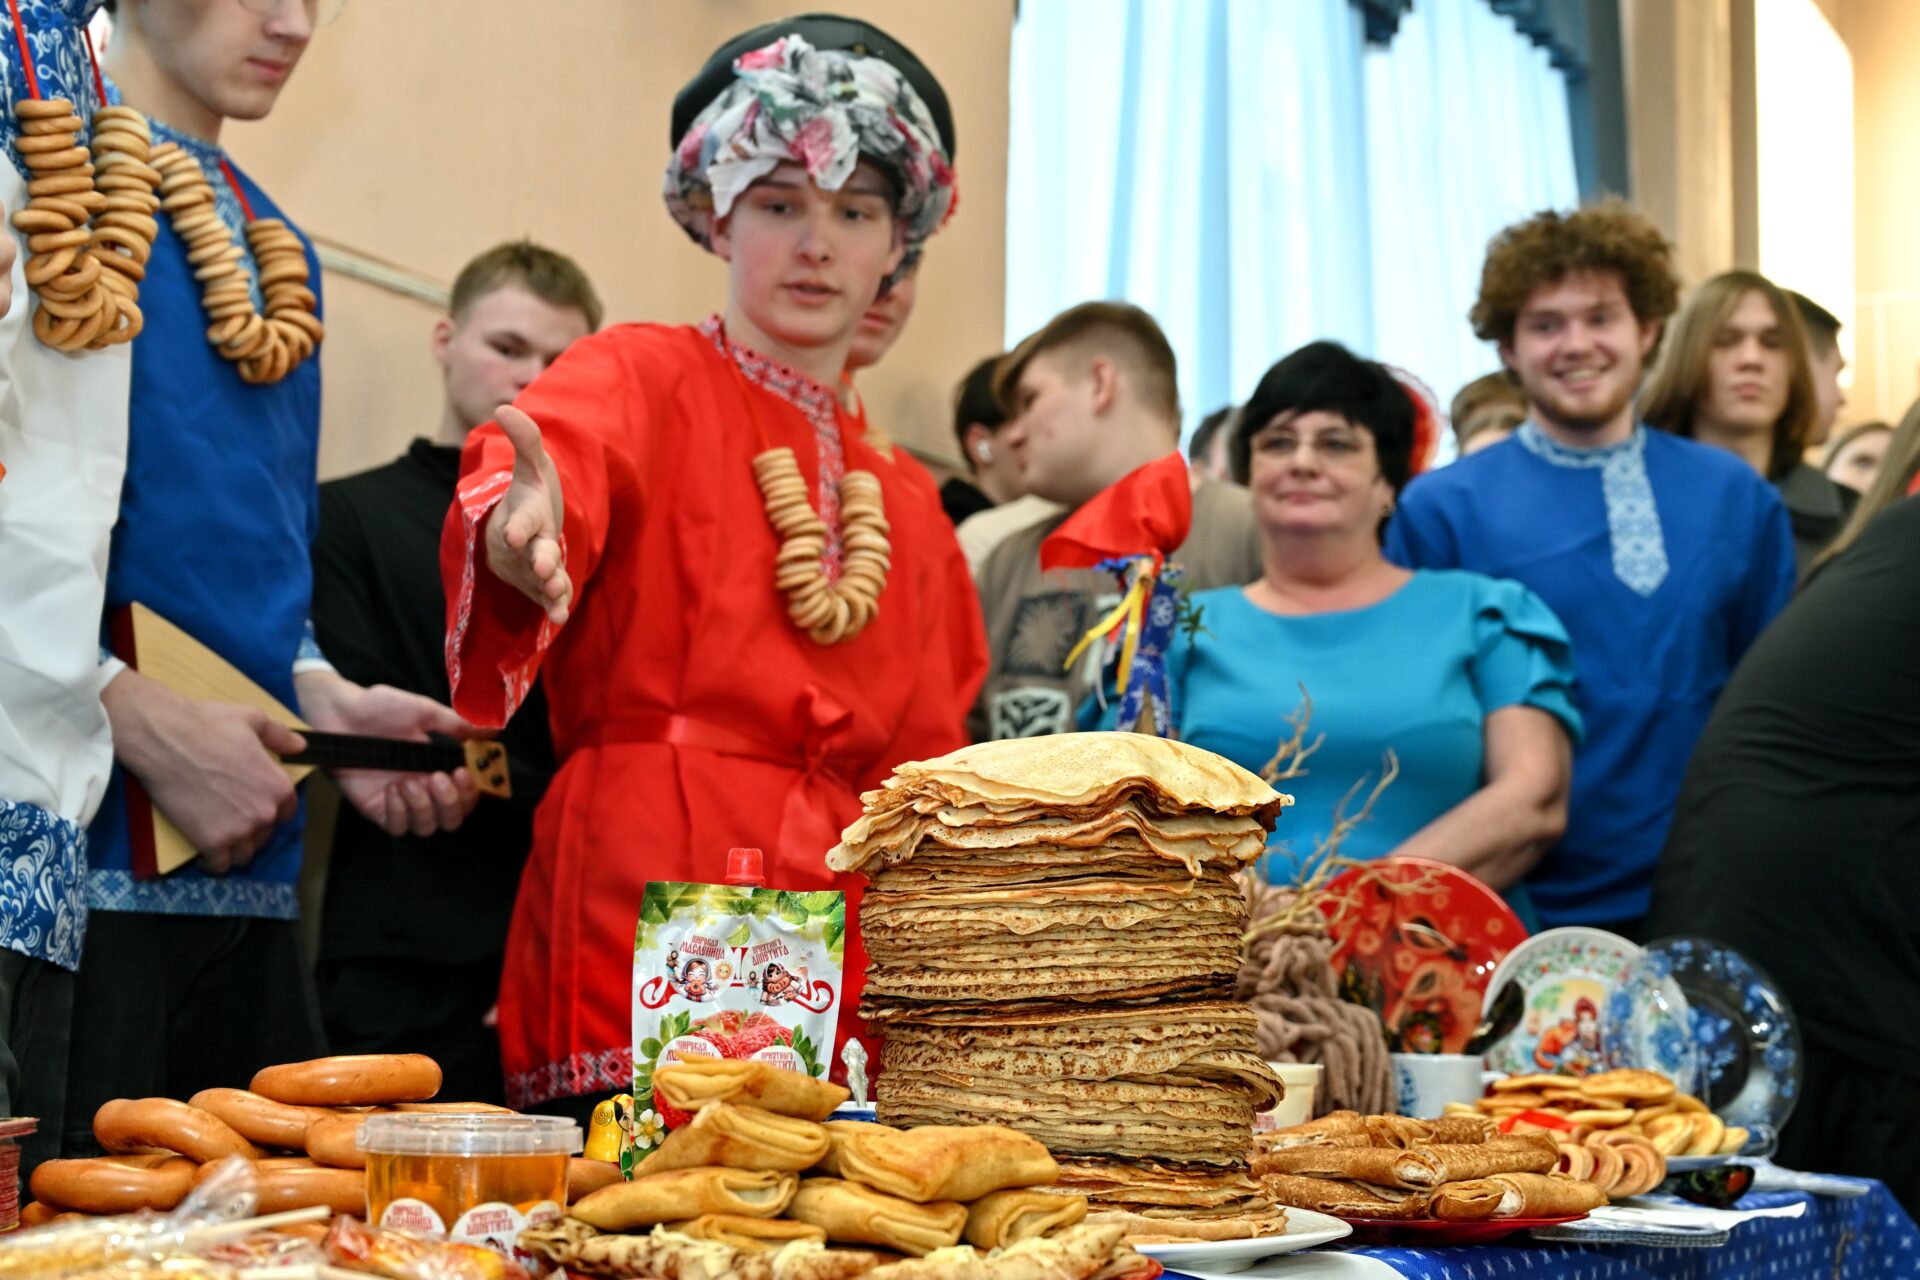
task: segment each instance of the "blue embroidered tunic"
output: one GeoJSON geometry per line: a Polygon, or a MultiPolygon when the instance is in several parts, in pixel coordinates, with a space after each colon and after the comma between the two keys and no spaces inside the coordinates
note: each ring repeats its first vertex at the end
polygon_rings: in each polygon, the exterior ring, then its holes
{"type": "MultiPolygon", "coordinates": [[[[163,216],[140,296],[147,326],[135,342],[128,468],[109,564],[107,615],[133,601],[144,603],[213,649],[281,702],[297,709],[292,676],[306,636],[311,594],[310,544],[317,521],[317,449],[320,420],[319,357],[304,361],[277,384],[250,387],[208,341],[199,290],[182,243],[163,216]]],[[[161,878],[137,880],[132,876],[123,773],[119,768],[91,832],[93,865],[87,896],[94,909],[180,914],[296,918],[303,815],[281,825],[248,867],[214,878],[190,865],[161,878]]],[[[220,167],[221,150],[155,122],[155,141],[173,140],[197,158],[216,194],[216,209],[245,248],[241,207],[220,167]]],[[[286,218],[264,192],[235,168],[255,216],[286,218]]],[[[319,292],[320,268],[309,244],[310,287],[319,292]]],[[[257,277],[250,251],[240,266],[257,277]]]]}
{"type": "Polygon", "coordinates": [[[1544,924],[1551,925],[1628,923],[1646,914],[1651,878],[1690,753],[1716,697],[1743,653],[1788,600],[1795,580],[1789,519],[1773,487],[1732,454],[1638,426],[1629,441],[1601,450],[1568,450],[1528,423],[1514,437],[1412,482],[1387,533],[1387,555],[1408,567],[1466,568],[1520,582],[1543,598],[1571,635],[1586,741],[1576,752],[1567,832],[1524,882],[1544,924]]]}

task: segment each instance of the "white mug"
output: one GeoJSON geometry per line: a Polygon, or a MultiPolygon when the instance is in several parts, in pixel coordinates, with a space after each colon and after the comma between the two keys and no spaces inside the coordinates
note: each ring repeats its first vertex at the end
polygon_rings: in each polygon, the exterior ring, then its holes
{"type": "Polygon", "coordinates": [[[1396,1109],[1400,1115],[1424,1119],[1439,1118],[1448,1103],[1471,1104],[1483,1094],[1482,1061],[1480,1055],[1395,1053],[1391,1055],[1394,1076],[1396,1109]]]}

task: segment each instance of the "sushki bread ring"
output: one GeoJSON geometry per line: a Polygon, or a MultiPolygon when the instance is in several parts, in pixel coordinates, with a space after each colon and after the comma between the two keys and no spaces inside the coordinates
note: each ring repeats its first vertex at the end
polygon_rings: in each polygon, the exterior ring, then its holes
{"type": "Polygon", "coordinates": [[[430,1058],[416,1053],[336,1056],[265,1068],[255,1075],[250,1091],[280,1102],[298,1105],[333,1106],[374,1105],[425,1101],[437,1095],[442,1081],[441,1067],[430,1058]]]}
{"type": "Polygon", "coordinates": [[[359,1114],[330,1114],[317,1119],[308,1127],[303,1140],[304,1149],[315,1162],[331,1167],[351,1169],[365,1169],[367,1162],[366,1155],[357,1146],[357,1134],[364,1117],[359,1114]]]}
{"type": "Polygon", "coordinates": [[[41,308],[35,310],[32,323],[35,335],[43,344],[58,350],[69,350],[72,339],[80,330],[81,321],[77,319],[62,319],[41,308]]]}
{"type": "Polygon", "coordinates": [[[53,175],[30,180],[27,188],[29,196],[75,194],[93,191],[93,179],[90,174],[75,172],[62,172],[53,175]]]}
{"type": "MultiPolygon", "coordinates": [[[[366,1176],[363,1171],[322,1166],[305,1157],[267,1157],[254,1162],[252,1169],[257,1191],[256,1213],[263,1214],[322,1205],[336,1213],[366,1214],[366,1176]]],[[[201,1185],[214,1175],[215,1165],[201,1167],[195,1176],[195,1186],[201,1185]]]]}
{"type": "Polygon", "coordinates": [[[88,228],[81,227],[35,234],[28,236],[27,247],[29,251],[36,254],[53,252],[60,249],[85,245],[91,239],[88,228]]]}
{"type": "Polygon", "coordinates": [[[204,1164],[234,1154],[257,1160],[262,1152],[216,1116],[174,1099],[156,1098],[116,1099],[103,1104],[94,1116],[94,1138],[109,1152],[119,1153],[147,1149],[173,1151],[204,1164]]]}
{"type": "Polygon", "coordinates": [[[24,135],[34,137],[65,133],[77,133],[85,128],[85,123],[73,110],[70,103],[58,99],[49,101],[66,106],[65,114],[50,115],[42,118],[28,118],[16,109],[16,114],[22,121],[21,130],[24,135]]]}
{"type": "Polygon", "coordinates": [[[151,241],[136,232],[120,226],[97,226],[92,233],[92,242],[95,249],[108,248],[124,249],[132,260],[143,265],[148,261],[151,253],[151,241]]]}
{"type": "Polygon", "coordinates": [[[190,1160],[174,1156],[130,1155],[87,1159],[49,1160],[37,1165],[30,1179],[30,1188],[37,1201],[44,1201],[82,1212],[101,1215],[133,1213],[142,1210],[171,1210],[180,1204],[192,1189],[197,1166],[190,1160]]]}
{"type": "Polygon", "coordinates": [[[85,147],[71,146],[58,150],[31,152],[22,151],[21,160],[27,168],[36,172],[48,170],[64,170],[86,165],[89,161],[89,153],[85,147]]]}
{"type": "Polygon", "coordinates": [[[75,148],[70,134],[59,132],[52,132],[36,135],[22,136],[16,140],[16,148],[24,156],[29,154],[40,155],[56,154],[75,148]]]}
{"type": "Polygon", "coordinates": [[[288,1105],[245,1090],[226,1088],[201,1090],[189,1100],[189,1105],[217,1116],[246,1139],[262,1147],[302,1150],[309,1127],[319,1119],[332,1117],[337,1113],[325,1108],[288,1105]]]}
{"type": "Polygon", "coordinates": [[[77,256],[77,249],[67,248],[48,255],[36,255],[28,259],[25,269],[27,283],[36,289],[57,278],[71,266],[77,256]]]}

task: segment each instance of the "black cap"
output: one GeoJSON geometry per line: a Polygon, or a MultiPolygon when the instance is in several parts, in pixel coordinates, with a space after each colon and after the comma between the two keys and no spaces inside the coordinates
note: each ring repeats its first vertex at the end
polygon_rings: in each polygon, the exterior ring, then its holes
{"type": "Polygon", "coordinates": [[[732,64],[741,55],[767,46],[786,35],[799,35],[817,50],[840,50],[881,59],[896,68],[924,102],[938,133],[949,163],[954,159],[957,145],[949,102],[938,81],[920,60],[900,42],[870,23],[834,14],[812,13],[758,26],[727,41],[709,57],[698,73],[675,96],[671,113],[669,147],[677,147],[701,111],[714,102],[737,77],[732,64]]]}

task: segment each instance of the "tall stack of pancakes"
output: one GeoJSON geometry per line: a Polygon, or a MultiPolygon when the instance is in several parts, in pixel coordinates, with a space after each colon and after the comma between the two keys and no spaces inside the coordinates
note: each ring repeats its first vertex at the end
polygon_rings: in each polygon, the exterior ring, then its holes
{"type": "Polygon", "coordinates": [[[994,742],[899,767],[828,857],[830,866],[869,877],[860,919],[871,964],[861,1013],[886,1037],[876,1100],[881,1121],[905,1125],[998,1122],[1045,1141],[1062,1165],[1061,1190],[1087,1193],[1099,1212],[1123,1217],[1138,1236],[1224,1239],[1272,1232],[1280,1219],[1247,1170],[1253,1115],[1277,1103],[1282,1087],[1256,1053],[1254,1014],[1231,999],[1248,911],[1234,876],[1258,856],[1287,798],[1230,761],[1186,745],[1142,735],[1105,733],[994,742]]]}

